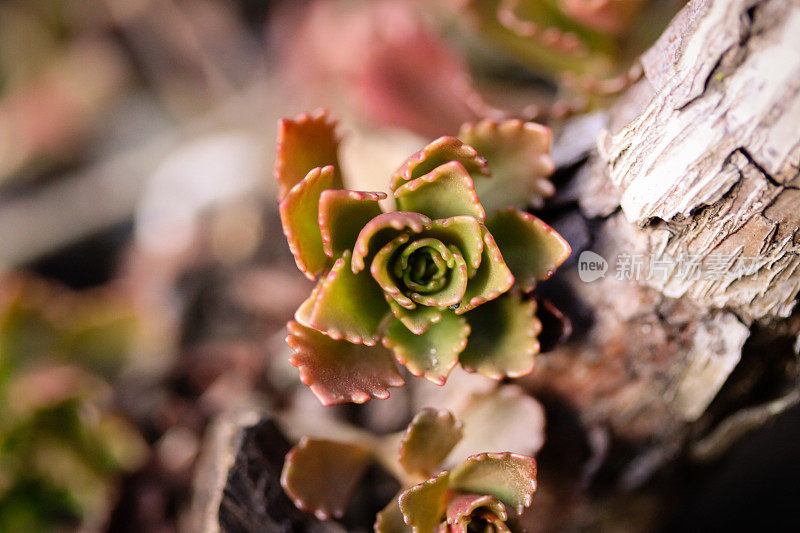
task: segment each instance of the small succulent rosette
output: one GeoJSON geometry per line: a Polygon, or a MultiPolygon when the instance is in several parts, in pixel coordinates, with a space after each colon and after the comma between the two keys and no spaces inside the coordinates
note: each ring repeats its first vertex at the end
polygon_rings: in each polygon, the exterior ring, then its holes
{"type": "Polygon", "coordinates": [[[636,79],[641,71],[637,66],[636,57],[649,47],[660,31],[675,14],[681,2],[672,3],[647,0],[457,0],[459,19],[466,32],[491,45],[517,62],[561,82],[565,86],[590,99],[619,92],[636,79]]]}
{"type": "Polygon", "coordinates": [[[382,465],[406,487],[377,515],[374,530],[378,533],[466,533],[472,531],[494,533],[522,531],[509,509],[518,515],[531,506],[537,485],[535,458],[513,453],[480,453],[471,456],[450,470],[441,470],[440,465],[462,438],[463,426],[449,411],[426,409],[416,415],[399,439],[387,438],[380,440],[360,439],[364,442],[342,442],[304,438],[287,454],[281,478],[282,486],[298,508],[314,513],[320,519],[342,516],[352,493],[365,469],[374,462],[382,465]],[[385,453],[386,443],[401,442],[393,455],[385,453]],[[320,480],[337,480],[324,485],[320,480]]]}
{"type": "Polygon", "coordinates": [[[518,207],[538,202],[553,192],[549,129],[538,125],[512,120],[499,123],[488,121],[463,127],[459,137],[440,137],[411,157],[391,176],[390,185],[396,210],[384,211],[380,204],[386,193],[344,190],[334,124],[324,112],[281,121],[276,169],[283,229],[299,269],[318,284],[290,321],[287,342],[294,351],[291,361],[300,370],[300,377],[325,405],[389,397],[388,388],[405,384],[393,359],[406,366],[411,373],[442,385],[456,363],[493,378],[516,377],[532,372],[541,326],[535,315],[537,301],[527,296],[537,281],[547,279],[571,252],[568,243],[545,223],[518,207]]]}

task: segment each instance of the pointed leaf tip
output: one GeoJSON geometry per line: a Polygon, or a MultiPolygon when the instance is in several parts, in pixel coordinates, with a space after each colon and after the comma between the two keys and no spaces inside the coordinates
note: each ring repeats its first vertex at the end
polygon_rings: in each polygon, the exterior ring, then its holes
{"type": "Polygon", "coordinates": [[[404,386],[405,382],[398,370],[390,353],[381,346],[370,347],[341,340],[334,340],[317,331],[294,322],[288,322],[289,334],[286,339],[287,344],[295,351],[290,358],[290,363],[299,369],[301,382],[308,385],[323,405],[332,405],[348,402],[363,403],[372,398],[385,399],[390,395],[388,388],[404,386]]]}
{"type": "Polygon", "coordinates": [[[339,139],[335,132],[337,122],[331,119],[327,110],[318,110],[311,114],[305,113],[291,119],[279,120],[277,142],[277,153],[274,174],[279,186],[278,200],[282,200],[290,190],[306,176],[313,168],[331,165],[334,169],[333,188],[343,188],[338,157],[339,139]]]}

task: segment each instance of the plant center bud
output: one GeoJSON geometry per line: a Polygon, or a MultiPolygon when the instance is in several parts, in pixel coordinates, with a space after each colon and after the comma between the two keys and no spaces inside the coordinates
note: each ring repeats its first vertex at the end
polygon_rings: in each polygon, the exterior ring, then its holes
{"type": "Polygon", "coordinates": [[[406,288],[420,294],[428,294],[440,290],[448,281],[449,272],[455,265],[455,260],[451,251],[439,239],[429,238],[422,238],[408,244],[399,254],[394,263],[393,272],[396,278],[402,281],[406,288]]]}

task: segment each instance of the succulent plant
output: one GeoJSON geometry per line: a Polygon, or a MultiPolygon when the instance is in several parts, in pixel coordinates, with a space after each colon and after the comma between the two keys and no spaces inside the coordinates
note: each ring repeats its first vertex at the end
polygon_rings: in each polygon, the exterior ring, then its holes
{"type": "Polygon", "coordinates": [[[325,405],[389,397],[388,388],[405,384],[391,356],[413,373],[441,385],[459,360],[464,368],[495,378],[522,376],[532,371],[541,326],[535,315],[536,301],[526,296],[538,280],[547,279],[571,252],[565,240],[542,221],[519,208],[553,194],[552,184],[545,178],[553,171],[548,128],[512,119],[501,123],[485,121],[462,128],[461,137],[440,137],[412,156],[391,176],[390,185],[397,211],[384,211],[379,201],[387,199],[386,193],[345,190],[337,153],[338,143],[334,124],[325,111],[280,122],[276,172],[283,229],[299,269],[318,284],[290,321],[287,342],[294,351],[290,362],[300,370],[300,377],[325,405]],[[496,172],[492,176],[480,152],[486,155],[496,172]]]}
{"type": "Polygon", "coordinates": [[[138,430],[115,409],[110,384],[102,375],[115,373],[132,340],[137,315],[125,295],[111,288],[76,293],[30,276],[9,273],[0,278],[0,444],[0,531],[59,531],[76,528],[92,529],[106,519],[117,496],[119,482],[123,475],[138,469],[147,458],[149,450],[138,430]]]}
{"type": "MultiPolygon", "coordinates": [[[[585,74],[604,75],[613,69],[616,50],[614,36],[598,30],[597,25],[591,23],[597,19],[589,6],[590,2],[545,0],[459,0],[458,3],[471,24],[481,35],[520,61],[549,73],[574,72],[585,74]]],[[[601,0],[602,3],[641,4],[641,0],[601,0]]]]}
{"type": "MultiPolygon", "coordinates": [[[[472,456],[453,470],[440,473],[434,477],[405,491],[399,496],[397,504],[405,523],[415,533],[427,531],[461,533],[472,531],[495,533],[520,531],[509,515],[505,506],[511,506],[519,515],[531,505],[536,486],[536,464],[533,458],[508,453],[496,454],[485,453],[472,456]]],[[[394,509],[395,502],[391,502],[389,507],[378,515],[375,529],[376,533],[386,533],[402,530],[394,509]]]]}
{"type": "Polygon", "coordinates": [[[298,507],[314,513],[321,519],[342,516],[350,496],[367,466],[373,462],[379,463],[396,476],[405,488],[377,515],[374,528],[377,533],[404,532],[501,532],[520,531],[513,518],[509,516],[508,507],[520,514],[531,505],[536,486],[536,463],[534,458],[514,453],[480,453],[472,455],[449,470],[439,467],[462,438],[464,425],[447,410],[424,409],[416,415],[404,432],[379,439],[362,437],[356,443],[304,438],[287,454],[281,478],[282,486],[298,507]]]}
{"type": "Polygon", "coordinates": [[[566,86],[594,96],[619,92],[641,73],[634,65],[635,58],[649,46],[680,6],[680,1],[616,0],[449,0],[457,5],[464,21],[484,39],[517,61],[537,71],[563,82],[566,86]]]}

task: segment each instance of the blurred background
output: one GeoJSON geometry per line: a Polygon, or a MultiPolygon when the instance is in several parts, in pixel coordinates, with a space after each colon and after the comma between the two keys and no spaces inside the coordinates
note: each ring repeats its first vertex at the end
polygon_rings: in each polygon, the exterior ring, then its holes
{"type": "MultiPolygon", "coordinates": [[[[557,129],[570,114],[602,107],[605,85],[588,97],[583,89],[615,75],[623,86],[634,56],[657,36],[682,2],[652,2],[644,22],[600,31],[617,39],[616,51],[560,60],[483,39],[464,11],[465,2],[453,0],[6,0],[0,3],[0,532],[55,531],[191,531],[192,482],[210,420],[241,408],[279,409],[296,400],[297,372],[286,363],[283,327],[310,287],[295,268],[278,220],[272,170],[277,119],[324,106],[344,123],[343,164],[355,189],[382,190],[391,171],[433,137],[456,133],[461,123],[483,117],[512,116],[546,121],[557,129]]],[[[596,129],[557,145],[556,162],[562,168],[574,167],[593,144],[596,129]]],[[[376,431],[400,428],[408,421],[377,405],[358,417],[376,431]]]]}
{"type": "MultiPolygon", "coordinates": [[[[308,283],[296,270],[280,229],[272,175],[277,119],[325,106],[348,126],[345,160],[350,176],[381,189],[390,171],[433,136],[456,132],[461,122],[477,116],[465,101],[472,90],[467,62],[431,24],[444,29],[447,4],[421,14],[411,2],[220,0],[11,0],[0,3],[0,532],[57,531],[190,531],[191,484],[209,420],[238,408],[278,406],[297,385],[296,370],[287,366],[283,327],[308,292],[308,283]]],[[[519,101],[532,102],[524,93],[551,95],[552,85],[527,87],[519,101]]]]}

